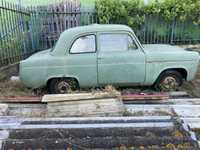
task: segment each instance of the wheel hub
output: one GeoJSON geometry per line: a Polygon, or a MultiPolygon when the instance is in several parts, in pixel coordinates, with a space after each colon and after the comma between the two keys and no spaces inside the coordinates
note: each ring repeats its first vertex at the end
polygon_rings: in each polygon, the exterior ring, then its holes
{"type": "Polygon", "coordinates": [[[163,80],[162,85],[164,88],[169,89],[174,89],[178,87],[178,83],[174,77],[170,76],[168,77],[167,77],[163,80]]]}
{"type": "Polygon", "coordinates": [[[70,87],[68,83],[64,81],[61,81],[58,85],[58,89],[61,94],[67,93],[69,89],[69,87],[70,87]]]}

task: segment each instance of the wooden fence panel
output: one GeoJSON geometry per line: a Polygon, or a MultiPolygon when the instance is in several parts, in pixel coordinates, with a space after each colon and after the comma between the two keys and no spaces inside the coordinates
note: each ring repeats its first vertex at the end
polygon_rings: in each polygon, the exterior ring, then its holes
{"type": "Polygon", "coordinates": [[[67,0],[61,2],[56,5],[49,5],[45,7],[38,6],[36,7],[34,12],[36,12],[40,15],[40,19],[36,18],[41,21],[40,32],[38,35],[41,44],[43,49],[52,48],[55,43],[62,32],[67,29],[70,28],[78,26],[80,26],[80,18],[81,14],[80,9],[80,1],[78,0],[71,1],[67,0]]]}

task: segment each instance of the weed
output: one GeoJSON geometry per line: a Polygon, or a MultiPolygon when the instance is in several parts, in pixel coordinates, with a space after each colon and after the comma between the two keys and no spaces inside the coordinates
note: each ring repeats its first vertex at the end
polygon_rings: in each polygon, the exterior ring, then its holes
{"type": "Polygon", "coordinates": [[[13,81],[9,80],[5,74],[0,74],[0,97],[15,96],[28,96],[33,95],[33,94],[32,90],[27,88],[19,81],[13,81]]]}

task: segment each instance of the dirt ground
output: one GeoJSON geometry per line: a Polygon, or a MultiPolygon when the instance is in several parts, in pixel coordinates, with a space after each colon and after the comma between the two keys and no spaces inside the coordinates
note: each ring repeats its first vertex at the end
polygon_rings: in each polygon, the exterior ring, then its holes
{"type": "MultiPolygon", "coordinates": [[[[0,73],[0,97],[13,96],[32,96],[36,94],[30,89],[27,89],[24,85],[19,82],[14,81],[10,81],[5,75],[0,73]]],[[[191,96],[192,97],[200,97],[200,64],[199,67],[196,77],[193,81],[187,82],[184,83],[182,87],[180,87],[179,91],[187,91],[191,96]]],[[[154,92],[154,89],[147,87],[139,87],[141,88],[136,87],[134,88],[122,89],[118,89],[118,90],[128,92],[126,91],[135,92],[154,92]]],[[[200,44],[198,45],[185,45],[180,47],[186,48],[189,50],[194,50],[200,52],[200,44]]],[[[43,90],[38,92],[37,95],[42,95],[47,92],[43,90]]],[[[87,91],[92,91],[95,89],[90,89],[85,91],[89,92],[87,91]]],[[[84,92],[83,90],[82,92],[84,92]]]]}

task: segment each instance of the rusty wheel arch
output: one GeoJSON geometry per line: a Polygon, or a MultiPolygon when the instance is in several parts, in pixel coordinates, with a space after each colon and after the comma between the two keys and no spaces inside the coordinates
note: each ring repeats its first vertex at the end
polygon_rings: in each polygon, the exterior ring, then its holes
{"type": "Polygon", "coordinates": [[[170,69],[166,69],[162,71],[156,79],[153,85],[154,86],[155,86],[160,78],[165,72],[172,71],[176,71],[181,74],[181,75],[184,80],[188,80],[187,79],[188,74],[186,69],[182,68],[168,68],[170,69]]]}
{"type": "Polygon", "coordinates": [[[65,79],[71,80],[76,82],[77,89],[78,87],[79,89],[79,83],[77,79],[73,77],[55,77],[48,79],[46,83],[46,86],[47,88],[52,80],[65,79]]]}

